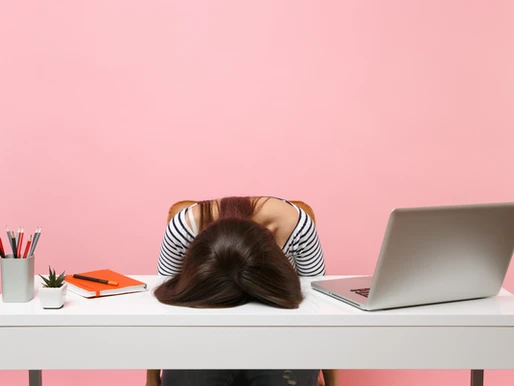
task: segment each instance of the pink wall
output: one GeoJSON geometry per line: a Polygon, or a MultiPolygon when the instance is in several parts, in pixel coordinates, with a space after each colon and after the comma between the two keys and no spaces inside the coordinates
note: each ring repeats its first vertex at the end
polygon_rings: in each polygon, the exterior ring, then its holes
{"type": "MultiPolygon", "coordinates": [[[[49,265],[69,272],[109,267],[127,273],[153,274],[168,207],[174,200],[248,194],[267,194],[304,199],[315,208],[329,274],[369,274],[374,268],[389,210],[397,206],[430,205],[514,200],[511,148],[514,137],[514,3],[510,1],[295,1],[288,2],[196,1],[96,1],[0,2],[0,141],[2,152],[3,186],[0,203],[0,227],[22,225],[30,231],[43,224],[43,233],[38,249],[36,270],[43,274],[49,265]]],[[[467,372],[385,371],[346,371],[341,374],[345,385],[405,384],[468,384],[467,372]]],[[[107,384],[144,385],[143,372],[45,372],[44,377],[54,385],[107,384]]],[[[487,385],[511,385],[514,372],[486,372],[487,385]]],[[[26,379],[24,371],[0,373],[1,385],[17,385],[26,379]]],[[[514,267],[506,278],[506,287],[514,290],[514,267]]]]}

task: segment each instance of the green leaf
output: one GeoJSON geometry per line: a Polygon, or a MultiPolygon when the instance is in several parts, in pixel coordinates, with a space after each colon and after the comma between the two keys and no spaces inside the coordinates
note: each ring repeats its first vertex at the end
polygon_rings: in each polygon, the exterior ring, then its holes
{"type": "Polygon", "coordinates": [[[57,279],[57,281],[62,283],[64,281],[65,277],[65,271],[62,273],[61,273],[57,279]]]}
{"type": "Polygon", "coordinates": [[[40,275],[39,275],[44,282],[46,286],[50,286],[48,285],[50,284],[48,279],[40,275]]]}
{"type": "Polygon", "coordinates": [[[55,269],[53,271],[49,265],[49,277],[47,278],[42,277],[44,276],[39,275],[44,281],[47,287],[52,288],[58,288],[62,286],[64,282],[65,276],[65,272],[63,272],[57,277],[55,269]]]}

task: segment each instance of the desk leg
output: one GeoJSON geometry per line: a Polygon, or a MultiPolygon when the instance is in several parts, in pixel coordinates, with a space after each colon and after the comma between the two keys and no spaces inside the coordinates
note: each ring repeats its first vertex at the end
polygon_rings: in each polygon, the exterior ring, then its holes
{"type": "Polygon", "coordinates": [[[471,370],[471,386],[483,386],[484,374],[484,370],[471,370]]]}
{"type": "Polygon", "coordinates": [[[29,370],[29,386],[42,386],[42,374],[41,370],[29,370]]]}

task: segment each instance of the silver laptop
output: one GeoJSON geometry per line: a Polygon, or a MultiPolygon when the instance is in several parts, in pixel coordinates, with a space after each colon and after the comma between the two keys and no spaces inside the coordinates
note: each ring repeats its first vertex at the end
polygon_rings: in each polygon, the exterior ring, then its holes
{"type": "Polygon", "coordinates": [[[322,281],[312,281],[312,288],[364,310],[373,310],[394,308],[480,298],[497,295],[503,283],[514,249],[514,203],[495,203],[491,204],[396,209],[390,214],[374,275],[365,277],[335,279],[322,281]]]}

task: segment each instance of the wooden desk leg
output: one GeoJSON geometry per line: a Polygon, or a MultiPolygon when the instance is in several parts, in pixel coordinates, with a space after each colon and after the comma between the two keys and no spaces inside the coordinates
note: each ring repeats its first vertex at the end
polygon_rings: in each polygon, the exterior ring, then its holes
{"type": "Polygon", "coordinates": [[[42,386],[42,374],[41,370],[29,370],[29,386],[42,386]]]}
{"type": "Polygon", "coordinates": [[[484,370],[471,370],[471,386],[483,386],[484,374],[484,370]]]}

